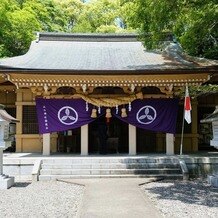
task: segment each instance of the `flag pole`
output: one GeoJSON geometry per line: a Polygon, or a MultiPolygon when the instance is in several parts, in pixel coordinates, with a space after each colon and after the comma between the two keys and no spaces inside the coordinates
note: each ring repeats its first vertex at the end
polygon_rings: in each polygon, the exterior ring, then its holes
{"type": "Polygon", "coordinates": [[[184,125],[185,119],[189,125],[191,122],[191,105],[189,93],[188,89],[188,85],[186,82],[185,94],[184,102],[183,115],[182,128],[181,139],[180,150],[180,154],[181,156],[183,152],[183,148],[184,132],[184,125]]]}
{"type": "Polygon", "coordinates": [[[180,155],[182,155],[183,151],[183,145],[184,131],[184,122],[185,118],[184,120],[185,114],[185,107],[183,110],[183,116],[182,129],[181,138],[180,151],[180,155]]]}

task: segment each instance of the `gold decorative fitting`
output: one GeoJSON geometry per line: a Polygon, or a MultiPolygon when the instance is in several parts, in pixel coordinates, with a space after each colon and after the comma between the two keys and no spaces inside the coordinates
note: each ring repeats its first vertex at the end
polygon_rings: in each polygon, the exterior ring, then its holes
{"type": "Polygon", "coordinates": [[[107,109],[106,110],[106,116],[104,117],[108,118],[111,118],[112,117],[111,113],[111,109],[109,108],[107,109]]]}
{"type": "Polygon", "coordinates": [[[121,111],[121,117],[123,118],[127,117],[127,115],[126,108],[122,108],[121,111]]]}
{"type": "Polygon", "coordinates": [[[97,109],[92,109],[91,118],[97,118],[97,109]]]}

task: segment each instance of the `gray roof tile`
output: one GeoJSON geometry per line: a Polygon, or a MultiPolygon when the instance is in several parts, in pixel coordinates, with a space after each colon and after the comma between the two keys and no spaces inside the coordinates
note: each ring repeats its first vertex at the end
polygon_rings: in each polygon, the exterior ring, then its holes
{"type": "Polygon", "coordinates": [[[185,60],[181,58],[173,58],[166,54],[146,51],[141,42],[137,41],[135,34],[122,35],[102,34],[101,35],[91,34],[57,34],[41,33],[37,41],[33,41],[28,52],[24,55],[0,60],[0,68],[3,69],[5,68],[17,70],[21,69],[26,70],[58,70],[62,71],[66,70],[79,71],[123,71],[146,70],[185,69],[189,69],[199,67],[195,62],[185,60]]]}
{"type": "Polygon", "coordinates": [[[216,106],[215,111],[211,114],[206,117],[206,118],[201,120],[200,122],[203,123],[208,123],[216,121],[218,121],[218,106],[216,106]]]}

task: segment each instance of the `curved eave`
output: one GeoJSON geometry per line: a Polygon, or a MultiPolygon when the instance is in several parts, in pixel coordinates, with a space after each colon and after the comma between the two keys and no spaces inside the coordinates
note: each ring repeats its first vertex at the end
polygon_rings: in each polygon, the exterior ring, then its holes
{"type": "Polygon", "coordinates": [[[210,123],[218,121],[218,114],[217,117],[212,118],[204,119],[199,122],[203,123],[210,123]]]}
{"type": "Polygon", "coordinates": [[[10,68],[4,67],[6,68],[0,68],[0,72],[4,74],[5,73],[29,74],[36,73],[44,75],[50,74],[71,75],[148,75],[155,74],[153,75],[162,74],[160,75],[169,74],[181,74],[198,73],[198,74],[202,73],[206,73],[211,74],[218,73],[218,67],[212,67],[192,68],[188,68],[168,69],[141,69],[121,70],[86,70],[58,69],[30,69],[14,68],[10,68]]]}
{"type": "Polygon", "coordinates": [[[17,119],[13,117],[9,114],[3,109],[0,109],[0,118],[3,120],[14,123],[17,122],[19,122],[19,120],[17,120],[17,119]]]}

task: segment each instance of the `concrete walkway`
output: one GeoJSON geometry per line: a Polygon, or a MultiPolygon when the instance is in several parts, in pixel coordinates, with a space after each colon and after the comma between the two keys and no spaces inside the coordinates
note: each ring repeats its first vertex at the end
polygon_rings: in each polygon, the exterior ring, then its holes
{"type": "Polygon", "coordinates": [[[79,217],[84,218],[145,218],[147,217],[158,218],[162,217],[155,207],[145,196],[140,189],[139,184],[144,183],[147,179],[124,179],[119,178],[115,179],[82,179],[66,180],[69,182],[85,185],[86,189],[84,195],[79,217]]]}

